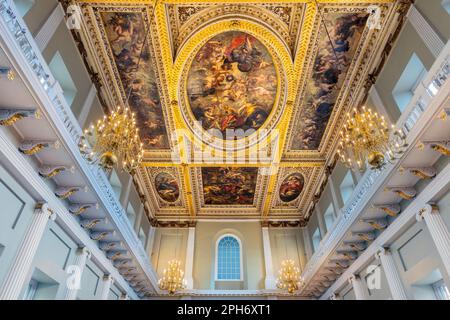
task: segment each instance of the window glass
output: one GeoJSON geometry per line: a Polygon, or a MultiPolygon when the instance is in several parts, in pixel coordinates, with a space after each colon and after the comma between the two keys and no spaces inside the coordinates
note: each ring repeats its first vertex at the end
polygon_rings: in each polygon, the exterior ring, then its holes
{"type": "Polygon", "coordinates": [[[217,248],[217,280],[241,280],[241,261],[240,250],[241,250],[239,242],[235,237],[231,236],[224,236],[219,242],[217,248]]]}

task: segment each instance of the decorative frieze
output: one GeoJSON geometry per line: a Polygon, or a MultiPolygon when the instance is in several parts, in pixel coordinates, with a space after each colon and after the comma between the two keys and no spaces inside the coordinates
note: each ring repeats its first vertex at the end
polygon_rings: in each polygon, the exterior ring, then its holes
{"type": "Polygon", "coordinates": [[[263,220],[262,222],[261,220],[261,225],[264,229],[269,227],[274,228],[290,228],[288,227],[295,228],[304,227],[307,225],[307,221],[301,220],[286,220],[282,221],[280,220],[276,221],[272,220],[263,220]]]}

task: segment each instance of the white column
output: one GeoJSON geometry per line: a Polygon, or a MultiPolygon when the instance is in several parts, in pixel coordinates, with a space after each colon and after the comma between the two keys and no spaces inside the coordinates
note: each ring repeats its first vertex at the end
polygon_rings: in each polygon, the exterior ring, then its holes
{"type": "MultiPolygon", "coordinates": [[[[93,104],[94,100],[96,96],[97,92],[96,88],[94,84],[92,84],[89,92],[85,100],[79,115],[78,117],[78,121],[82,129],[85,127],[88,116],[93,104]]],[[[86,124],[89,125],[91,124],[86,124]]]]}
{"type": "Polygon", "coordinates": [[[133,183],[133,179],[131,175],[129,175],[126,187],[125,188],[122,192],[120,198],[120,202],[122,206],[126,211],[129,200],[129,198],[131,190],[133,183]]]}
{"type": "Polygon", "coordinates": [[[310,239],[309,231],[307,227],[303,227],[302,230],[304,240],[305,248],[307,258],[308,262],[311,258],[313,254],[311,238],[310,239]]]}
{"type": "Polygon", "coordinates": [[[372,86],[369,91],[369,95],[373,103],[376,110],[375,111],[385,118],[386,121],[392,123],[392,119],[391,119],[387,110],[377,90],[376,85],[372,85],[372,86]]]}
{"type": "Polygon", "coordinates": [[[137,235],[139,235],[139,231],[141,224],[143,216],[145,211],[144,209],[144,205],[142,203],[139,208],[139,210],[136,216],[136,218],[134,226],[135,231],[137,235]]]}
{"type": "Polygon", "coordinates": [[[416,216],[417,220],[420,221],[424,220],[427,227],[433,240],[439,254],[446,269],[448,275],[450,275],[450,234],[449,230],[446,225],[445,222],[440,214],[439,209],[436,205],[427,204],[416,216]]]}
{"type": "Polygon", "coordinates": [[[37,45],[41,52],[45,49],[51,39],[56,31],[58,27],[63,20],[65,14],[62,6],[59,2],[58,4],[46,21],[39,31],[35,37],[35,41],[37,45]]]}
{"type": "Polygon", "coordinates": [[[407,295],[401,279],[391,252],[388,248],[380,248],[378,252],[376,253],[375,257],[380,260],[382,268],[383,269],[387,279],[388,285],[390,289],[393,300],[407,300],[407,295]]]}
{"type": "Polygon", "coordinates": [[[328,179],[328,181],[332,197],[332,201],[334,209],[335,216],[337,217],[341,207],[341,204],[339,200],[338,196],[336,192],[336,187],[333,180],[331,176],[329,176],[328,179]]]}
{"type": "Polygon", "coordinates": [[[349,278],[349,282],[352,286],[354,291],[356,301],[357,300],[367,300],[367,292],[365,286],[364,288],[364,284],[359,275],[353,275],[349,278]]]}
{"type": "Polygon", "coordinates": [[[32,263],[45,230],[49,219],[53,219],[54,221],[55,216],[48,207],[47,204],[38,204],[35,209],[30,222],[23,239],[18,249],[14,259],[5,277],[2,285],[0,288],[0,300],[19,300],[19,296],[31,269],[32,263]]]}
{"type": "Polygon", "coordinates": [[[315,212],[317,216],[318,224],[321,235],[321,239],[323,239],[327,233],[327,230],[325,224],[324,217],[320,210],[319,211],[318,205],[316,205],[315,210],[315,212]]]}
{"type": "Polygon", "coordinates": [[[148,232],[146,249],[148,256],[151,259],[154,243],[155,235],[156,231],[156,227],[155,227],[151,225],[148,232]]]}
{"type": "Polygon", "coordinates": [[[76,257],[73,266],[75,266],[76,272],[79,278],[76,280],[78,280],[76,285],[68,285],[64,300],[75,300],[78,292],[80,288],[80,284],[85,266],[86,266],[87,261],[90,257],[90,253],[87,249],[86,247],[77,250],[76,257]]]}
{"type": "Polygon", "coordinates": [[[435,57],[438,57],[440,53],[443,49],[445,45],[438,34],[437,34],[433,28],[423,16],[417,9],[415,5],[412,5],[408,13],[408,19],[412,26],[414,27],[418,34],[424,42],[427,47],[435,57]]]}
{"type": "Polygon", "coordinates": [[[186,255],[185,264],[185,278],[187,285],[187,289],[193,289],[194,285],[193,284],[193,262],[194,258],[195,240],[195,227],[189,227],[187,243],[186,255]]]}
{"type": "Polygon", "coordinates": [[[362,178],[362,173],[358,170],[354,171],[352,171],[352,172],[354,183],[355,189],[357,185],[362,178]]]}
{"type": "Polygon", "coordinates": [[[265,289],[276,289],[276,284],[273,267],[273,261],[270,242],[269,229],[268,227],[262,227],[262,235],[264,255],[265,267],[266,276],[265,279],[265,289]]]}
{"type": "Polygon", "coordinates": [[[102,278],[103,283],[102,290],[100,298],[102,300],[108,300],[109,295],[111,287],[114,281],[113,277],[110,275],[104,275],[103,280],[102,278]]]}

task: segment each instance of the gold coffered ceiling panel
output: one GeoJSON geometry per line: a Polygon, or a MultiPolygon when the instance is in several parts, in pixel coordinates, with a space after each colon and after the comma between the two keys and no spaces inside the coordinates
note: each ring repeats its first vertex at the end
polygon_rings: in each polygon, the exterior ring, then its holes
{"type": "Polygon", "coordinates": [[[142,138],[147,148],[145,163],[137,175],[138,184],[143,192],[152,217],[161,220],[251,218],[306,221],[324,186],[324,180],[333,168],[336,139],[344,114],[365,96],[369,75],[377,69],[384,48],[398,26],[399,16],[404,14],[408,2],[403,0],[355,1],[320,0],[290,1],[252,1],[240,0],[218,1],[145,0],[137,1],[74,1],[82,5],[83,27],[79,32],[91,63],[100,76],[103,87],[102,94],[111,107],[123,103],[130,95],[130,106],[138,115],[142,138]],[[252,130],[245,139],[223,140],[205,129],[215,129],[223,133],[231,129],[252,130]],[[369,8],[374,5],[381,11],[381,29],[369,27],[372,17],[369,8]],[[263,160],[258,156],[262,146],[268,147],[263,160]]]}

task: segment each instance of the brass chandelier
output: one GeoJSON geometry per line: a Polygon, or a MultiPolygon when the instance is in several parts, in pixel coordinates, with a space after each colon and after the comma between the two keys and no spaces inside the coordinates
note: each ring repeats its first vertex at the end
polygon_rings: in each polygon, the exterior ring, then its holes
{"type": "Polygon", "coordinates": [[[407,148],[406,137],[402,130],[395,130],[394,126],[389,127],[385,119],[376,112],[363,106],[360,111],[353,109],[352,113],[347,113],[347,119],[340,134],[340,142],[337,149],[337,152],[342,163],[348,168],[354,171],[364,171],[366,167],[366,163],[373,169],[380,169],[388,163],[400,158],[407,148]]]}
{"type": "Polygon", "coordinates": [[[159,280],[158,285],[161,290],[167,290],[171,296],[177,292],[177,291],[186,289],[187,284],[184,278],[184,273],[181,268],[181,262],[175,259],[168,262],[168,268],[163,270],[163,277],[159,280]]]}
{"type": "Polygon", "coordinates": [[[277,279],[277,288],[283,290],[287,290],[289,294],[292,294],[299,289],[300,283],[300,269],[296,266],[294,260],[288,259],[281,262],[281,268],[279,271],[279,275],[277,279]]]}
{"type": "Polygon", "coordinates": [[[143,145],[140,141],[139,134],[139,130],[136,125],[135,114],[130,112],[129,108],[122,108],[120,107],[109,115],[98,121],[95,125],[93,124],[84,132],[84,136],[81,137],[78,145],[81,153],[87,161],[93,164],[98,164],[103,168],[110,171],[115,165],[120,164],[121,169],[130,173],[137,169],[142,161],[144,153],[143,145]]]}

